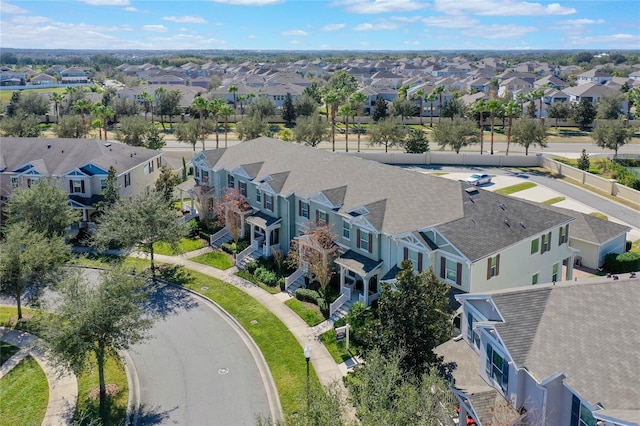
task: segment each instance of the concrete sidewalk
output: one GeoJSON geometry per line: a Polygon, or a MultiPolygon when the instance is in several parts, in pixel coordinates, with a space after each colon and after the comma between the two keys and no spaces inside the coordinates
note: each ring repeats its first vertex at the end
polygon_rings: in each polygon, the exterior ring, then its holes
{"type": "MultiPolygon", "coordinates": [[[[255,299],[268,309],[281,320],[298,341],[302,348],[309,346],[312,350],[311,361],[321,383],[326,386],[336,381],[342,385],[343,372],[325,347],[319,340],[316,330],[309,326],[276,295],[271,294],[250,282],[235,275],[237,268],[234,267],[224,271],[189,260],[190,255],[170,256],[155,254],[153,260],[176,265],[180,265],[227,282],[239,288],[255,299]]],[[[148,259],[149,254],[135,251],[131,256],[148,259]]],[[[301,348],[300,354],[301,358],[304,356],[301,348]]]]}
{"type": "Polygon", "coordinates": [[[35,336],[25,332],[4,327],[0,327],[0,340],[22,349],[15,356],[17,360],[10,359],[3,366],[3,373],[6,374],[5,367],[9,370],[9,365],[14,366],[18,364],[18,358],[30,355],[36,360],[46,375],[49,386],[49,400],[42,426],[61,426],[70,424],[73,417],[78,396],[78,388],[76,376],[68,370],[61,375],[54,365],[41,348],[44,342],[35,336]]]}

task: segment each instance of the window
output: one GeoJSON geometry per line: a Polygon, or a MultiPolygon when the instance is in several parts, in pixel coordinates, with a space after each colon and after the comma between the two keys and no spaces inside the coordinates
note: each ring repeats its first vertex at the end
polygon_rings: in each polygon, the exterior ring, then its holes
{"type": "Polygon", "coordinates": [[[538,284],[539,274],[537,273],[532,276],[532,285],[534,285],[538,284]]]}
{"type": "Polygon", "coordinates": [[[233,188],[235,187],[235,180],[233,175],[228,175],[227,179],[228,187],[233,188]]]}
{"type": "Polygon", "coordinates": [[[357,231],[357,237],[356,239],[357,247],[362,250],[367,251],[372,254],[372,251],[371,234],[358,228],[357,231]]]}
{"type": "Polygon", "coordinates": [[[84,193],[84,180],[75,179],[70,181],[70,193],[73,194],[80,193],[84,193]]]}
{"type": "Polygon", "coordinates": [[[309,219],[309,203],[299,200],[299,206],[298,212],[299,216],[309,219]]]}
{"type": "Polygon", "coordinates": [[[344,220],[343,219],[342,226],[342,234],[343,238],[349,240],[350,238],[350,224],[348,221],[344,220]]]}
{"type": "Polygon", "coordinates": [[[499,266],[500,256],[499,254],[494,257],[492,257],[488,258],[487,267],[487,279],[490,279],[491,277],[498,276],[499,272],[499,266]]]}
{"type": "Polygon", "coordinates": [[[194,170],[194,174],[196,178],[199,178],[200,176],[200,169],[197,167],[195,167],[194,170]]]}
{"type": "Polygon", "coordinates": [[[473,328],[474,317],[471,313],[467,313],[467,337],[469,342],[474,344],[476,348],[480,349],[480,338],[478,334],[473,328]]]}
{"type": "Polygon", "coordinates": [[[557,263],[553,265],[552,272],[552,282],[557,282],[558,280],[559,263],[557,263]]]}
{"type": "Polygon", "coordinates": [[[245,197],[247,196],[247,183],[245,182],[240,181],[239,184],[240,193],[245,197]]]}
{"type": "Polygon", "coordinates": [[[271,195],[265,194],[264,201],[264,207],[268,210],[273,212],[273,196],[271,195]]]}
{"type": "Polygon", "coordinates": [[[105,190],[107,188],[107,184],[106,179],[100,179],[100,186],[101,190],[105,190]]]}
{"type": "Polygon", "coordinates": [[[531,241],[531,254],[535,254],[538,252],[539,248],[539,239],[537,238],[531,241]]]}
{"type": "Polygon", "coordinates": [[[551,247],[551,232],[547,233],[549,234],[543,234],[542,237],[542,241],[541,254],[546,253],[544,252],[550,251],[551,247]]]}
{"type": "Polygon", "coordinates": [[[12,177],[11,180],[11,187],[13,188],[17,188],[19,185],[19,178],[15,177],[12,177]]]}
{"type": "Polygon", "coordinates": [[[209,181],[209,175],[208,171],[202,170],[201,176],[202,174],[201,181],[203,183],[208,183],[209,181]]]}
{"type": "Polygon", "coordinates": [[[147,175],[150,173],[149,166],[148,162],[147,164],[144,165],[144,174],[147,175]]]}
{"type": "Polygon", "coordinates": [[[131,180],[130,173],[126,173],[124,176],[124,186],[125,188],[131,185],[131,180]]]}
{"type": "Polygon", "coordinates": [[[151,162],[150,160],[148,164],[149,166],[149,172],[153,172],[154,170],[154,163],[152,159],[151,162]]]}
{"type": "Polygon", "coordinates": [[[162,159],[161,157],[157,157],[156,162],[157,168],[159,169],[162,165],[162,159]]]}
{"type": "Polygon", "coordinates": [[[452,261],[454,260],[447,259],[446,262],[446,278],[451,281],[456,282],[457,282],[457,262],[452,261]]]}
{"type": "Polygon", "coordinates": [[[403,252],[403,260],[410,260],[415,271],[420,272],[423,268],[423,254],[418,252],[414,250],[410,250],[408,247],[404,247],[403,252]]]}
{"type": "Polygon", "coordinates": [[[573,394],[572,400],[571,417],[571,426],[597,426],[597,421],[594,417],[589,409],[585,405],[581,403],[580,399],[573,394]]]}
{"type": "Polygon", "coordinates": [[[493,350],[492,346],[488,344],[487,346],[486,371],[488,377],[492,379],[495,383],[499,385],[503,392],[507,392],[508,380],[508,362],[497,351],[493,350]]]}
{"type": "Polygon", "coordinates": [[[561,245],[564,243],[568,242],[568,225],[565,226],[560,228],[559,231],[559,245],[561,245]]]}
{"type": "Polygon", "coordinates": [[[316,219],[317,225],[321,226],[328,225],[328,217],[326,212],[317,209],[316,214],[316,219]]]}
{"type": "Polygon", "coordinates": [[[257,189],[256,192],[256,201],[259,203],[263,202],[262,201],[262,194],[261,190],[257,189]]]}

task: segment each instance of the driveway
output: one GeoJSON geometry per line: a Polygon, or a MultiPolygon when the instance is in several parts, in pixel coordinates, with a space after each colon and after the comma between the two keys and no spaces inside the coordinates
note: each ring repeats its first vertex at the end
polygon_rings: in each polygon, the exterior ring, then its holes
{"type": "Polygon", "coordinates": [[[128,351],[134,365],[139,382],[140,410],[138,416],[138,425],[170,424],[177,425],[253,425],[258,414],[269,419],[272,415],[272,409],[278,411],[277,396],[269,395],[267,389],[271,379],[267,366],[258,350],[243,330],[215,305],[181,289],[170,286],[162,286],[152,295],[152,309],[163,316],[151,329],[152,339],[134,346],[128,351]]]}

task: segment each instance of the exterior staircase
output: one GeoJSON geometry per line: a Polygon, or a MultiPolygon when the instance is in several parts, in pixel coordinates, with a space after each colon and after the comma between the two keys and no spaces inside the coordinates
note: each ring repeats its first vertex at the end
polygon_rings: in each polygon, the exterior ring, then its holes
{"type": "Polygon", "coordinates": [[[340,319],[345,318],[348,314],[352,306],[355,302],[355,300],[346,300],[333,314],[329,319],[332,323],[334,323],[340,319]]]}
{"type": "Polygon", "coordinates": [[[222,244],[228,243],[228,242],[232,241],[232,237],[226,228],[225,228],[210,237],[210,246],[215,249],[221,248],[222,244]]]}
{"type": "Polygon", "coordinates": [[[305,282],[304,275],[305,274],[301,275],[291,283],[287,286],[286,291],[289,295],[295,297],[295,293],[298,288],[304,288],[305,286],[305,282]]]}
{"type": "Polygon", "coordinates": [[[262,256],[262,254],[259,250],[253,249],[250,245],[247,249],[236,256],[236,267],[243,270],[246,269],[247,264],[251,263],[252,261],[256,260],[262,256]]]}

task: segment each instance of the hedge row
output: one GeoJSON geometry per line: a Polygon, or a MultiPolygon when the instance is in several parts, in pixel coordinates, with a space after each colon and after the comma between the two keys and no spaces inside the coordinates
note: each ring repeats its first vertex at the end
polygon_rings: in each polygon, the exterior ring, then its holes
{"type": "Polygon", "coordinates": [[[633,252],[627,252],[622,254],[610,253],[605,256],[605,260],[604,267],[606,271],[613,273],[622,273],[636,271],[640,271],[640,254],[633,252]]]}

